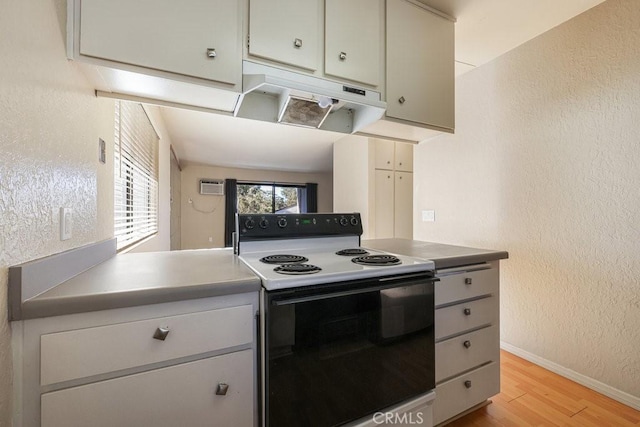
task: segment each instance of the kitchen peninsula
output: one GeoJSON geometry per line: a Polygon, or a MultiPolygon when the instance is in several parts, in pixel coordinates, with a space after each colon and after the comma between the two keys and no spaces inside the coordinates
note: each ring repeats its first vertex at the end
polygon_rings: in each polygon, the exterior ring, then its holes
{"type": "MultiPolygon", "coordinates": [[[[256,315],[260,282],[229,249],[117,255],[26,301],[12,300],[11,313],[22,313],[13,319],[15,362],[15,419],[18,426],[54,425],[84,422],[88,416],[109,419],[108,423],[144,423],[152,413],[154,425],[169,425],[175,420],[170,414],[188,413],[203,419],[224,413],[226,419],[235,419],[237,425],[258,426],[257,395],[258,384],[256,315]],[[216,389],[213,403],[206,397],[211,383],[216,389]],[[122,411],[110,411],[113,398],[121,403],[122,411]],[[186,265],[192,274],[174,274],[183,271],[186,265]],[[167,380],[173,384],[171,390],[166,389],[167,380]],[[185,399],[185,395],[202,397],[185,399]]],[[[488,363],[476,361],[498,353],[498,261],[508,257],[507,252],[485,250],[396,239],[364,241],[363,247],[378,248],[397,253],[411,249],[416,257],[427,256],[434,261],[441,281],[436,288],[436,401],[434,407],[434,422],[439,422],[466,410],[498,392],[498,367],[496,357],[488,363]],[[479,295],[459,297],[455,302],[442,302],[438,294],[443,287],[459,288],[458,280],[474,282],[463,286],[478,288],[479,295]],[[453,357],[449,346],[461,340],[460,345],[469,355],[461,354],[456,366],[440,366],[441,352],[453,357]],[[461,326],[460,333],[450,330],[450,317],[462,309],[463,322],[480,322],[475,327],[461,326]],[[469,362],[476,368],[471,379],[453,375],[469,362]],[[470,396],[460,400],[459,381],[470,396]],[[490,346],[481,342],[491,335],[490,346]],[[471,315],[463,314],[466,309],[473,310],[471,315]]],[[[19,280],[12,280],[9,287],[29,286],[19,280]]]]}

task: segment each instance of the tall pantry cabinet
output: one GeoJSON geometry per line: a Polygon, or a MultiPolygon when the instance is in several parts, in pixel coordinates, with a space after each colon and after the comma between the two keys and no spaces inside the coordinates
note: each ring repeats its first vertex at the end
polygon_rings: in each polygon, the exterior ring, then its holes
{"type": "Polygon", "coordinates": [[[358,136],[348,136],[334,143],[334,211],[358,212],[362,215],[364,234],[363,239],[386,238],[413,238],[413,144],[358,136]]]}

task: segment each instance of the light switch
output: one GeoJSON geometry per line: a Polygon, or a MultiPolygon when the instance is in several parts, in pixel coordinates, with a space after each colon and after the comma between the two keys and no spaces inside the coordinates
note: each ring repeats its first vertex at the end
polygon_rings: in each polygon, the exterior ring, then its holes
{"type": "Polygon", "coordinates": [[[60,240],[64,241],[70,239],[72,236],[72,209],[68,208],[60,207],[60,240]]]}
{"type": "Polygon", "coordinates": [[[435,220],[435,211],[433,210],[423,210],[422,213],[422,221],[425,222],[434,222],[435,220]]]}

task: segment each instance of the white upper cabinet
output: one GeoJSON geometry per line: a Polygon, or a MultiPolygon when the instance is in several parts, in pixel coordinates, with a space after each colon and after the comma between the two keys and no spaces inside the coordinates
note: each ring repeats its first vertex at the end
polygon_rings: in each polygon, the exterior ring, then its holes
{"type": "Polygon", "coordinates": [[[255,56],[308,70],[314,71],[320,69],[319,54],[321,47],[321,22],[322,0],[250,0],[249,17],[249,54],[255,56]]]}
{"type": "Polygon", "coordinates": [[[413,170],[413,149],[414,145],[410,143],[395,142],[395,170],[401,171],[412,172],[413,170]]]}
{"type": "Polygon", "coordinates": [[[234,86],[241,84],[241,62],[242,54],[241,35],[242,3],[230,0],[190,0],[179,2],[168,0],[156,0],[152,2],[139,0],[75,0],[79,6],[80,29],[79,40],[79,54],[86,56],[197,78],[210,80],[234,86]]]}
{"type": "Polygon", "coordinates": [[[375,168],[378,169],[393,170],[395,161],[394,158],[395,142],[386,140],[374,139],[375,147],[375,168]]]}
{"type": "Polygon", "coordinates": [[[439,130],[452,131],[454,126],[454,22],[436,14],[418,5],[406,0],[387,0],[387,43],[386,47],[387,117],[398,119],[434,128],[439,130]]]}
{"type": "Polygon", "coordinates": [[[325,74],[374,86],[379,86],[382,62],[381,48],[384,42],[384,0],[326,0],[325,7],[325,74]]]}

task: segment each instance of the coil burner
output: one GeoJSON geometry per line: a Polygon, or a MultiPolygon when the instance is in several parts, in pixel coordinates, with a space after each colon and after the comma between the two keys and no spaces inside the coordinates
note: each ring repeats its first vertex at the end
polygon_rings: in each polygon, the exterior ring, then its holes
{"type": "Polygon", "coordinates": [[[281,274],[297,275],[301,275],[317,273],[323,269],[314,265],[298,263],[299,264],[284,264],[274,268],[274,271],[281,274]]]}
{"type": "Polygon", "coordinates": [[[352,263],[353,262],[360,265],[375,266],[389,266],[402,264],[402,261],[398,257],[391,255],[368,255],[357,257],[352,259],[352,263]]]}
{"type": "Polygon", "coordinates": [[[369,255],[369,252],[367,250],[360,248],[354,248],[350,249],[344,249],[337,252],[336,253],[337,255],[346,256],[348,256],[369,255]]]}
{"type": "Polygon", "coordinates": [[[308,258],[299,255],[279,254],[271,255],[263,257],[259,261],[264,263],[271,264],[285,264],[302,263],[308,261],[308,258]]]}

